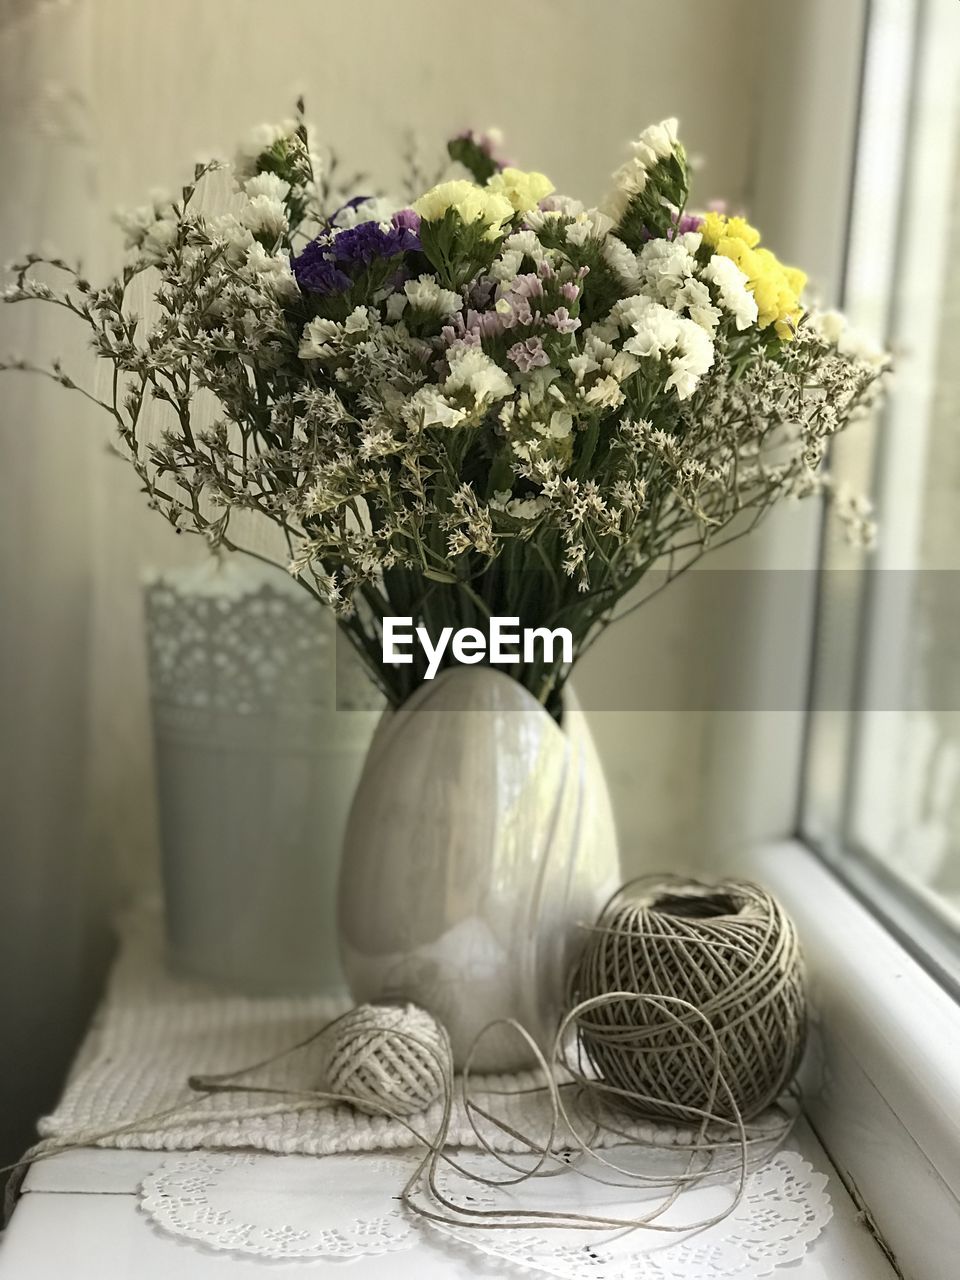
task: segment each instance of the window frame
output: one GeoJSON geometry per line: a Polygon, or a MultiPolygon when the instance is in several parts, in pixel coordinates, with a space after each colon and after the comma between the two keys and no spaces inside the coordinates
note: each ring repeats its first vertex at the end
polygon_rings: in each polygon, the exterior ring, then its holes
{"type": "Polygon", "coordinates": [[[909,361],[894,379],[874,443],[838,448],[830,464],[835,473],[867,480],[876,495],[882,539],[868,561],[854,559],[824,532],[812,678],[799,821],[801,835],[876,913],[896,937],[956,997],[960,997],[960,954],[955,929],[934,893],[898,877],[884,861],[897,811],[897,772],[906,728],[905,695],[890,708],[891,671],[906,680],[910,635],[903,585],[918,566],[930,393],[938,347],[940,280],[930,270],[927,240],[944,243],[950,192],[933,208],[928,195],[952,160],[930,122],[957,111],[960,44],[942,38],[948,22],[960,23],[954,0],[873,0],[867,13],[856,163],[843,291],[844,306],[854,326],[877,344],[912,350],[909,361]],[[824,633],[824,621],[839,619],[847,608],[840,644],[849,643],[846,678],[833,683],[844,699],[842,711],[817,705],[824,672],[838,657],[824,633]],[[922,242],[901,235],[902,227],[916,225],[920,212],[931,235],[922,242]],[[848,588],[850,568],[858,581],[854,600],[848,588]]]}
{"type": "MultiPolygon", "coordinates": [[[[809,605],[810,703],[804,710],[711,716],[705,748],[711,771],[704,821],[712,875],[721,870],[754,878],[778,895],[799,926],[810,980],[811,1038],[801,1077],[807,1112],[822,1144],[903,1274],[952,1280],[960,1246],[960,1009],[938,967],[935,919],[924,934],[875,860],[843,839],[850,832],[836,786],[854,751],[855,715],[815,706],[815,672],[823,661],[839,661],[843,708],[852,708],[858,661],[844,635],[841,654],[824,652],[829,641],[822,625],[830,591],[846,580],[850,636],[872,603],[863,598],[867,573],[822,573],[809,605]]],[[[768,59],[780,77],[786,56],[793,81],[766,87],[764,122],[750,207],[785,255],[810,264],[814,278],[876,340],[885,340],[899,212],[882,229],[890,275],[885,282],[878,268],[876,238],[870,254],[855,260],[852,249],[872,198],[860,142],[863,90],[893,97],[876,45],[912,34],[898,53],[902,92],[909,92],[917,67],[913,34],[935,8],[957,0],[872,0],[844,6],[813,0],[803,6],[775,6],[768,59]],[[785,202],[777,155],[796,157],[791,206],[785,202]],[[774,109],[790,92],[798,110],[789,119],[774,109]],[[853,172],[850,191],[839,190],[836,173],[853,172]],[[860,86],[852,84],[851,67],[861,68],[860,86]]],[[[862,569],[862,559],[834,545],[826,513],[821,520],[793,512],[772,519],[767,535],[740,553],[737,566],[862,569]]],[[[830,468],[869,491],[879,453],[870,443],[876,433],[855,431],[838,443],[830,468]]],[[[887,184],[901,189],[906,143],[905,125],[896,165],[885,155],[887,184]]],[[[755,644],[763,644],[761,618],[755,644]]]]}
{"type": "Polygon", "coordinates": [[[960,1248],[960,1005],[910,954],[876,914],[857,901],[847,885],[807,844],[794,839],[755,846],[737,861],[736,871],[758,880],[778,896],[797,923],[806,961],[812,1022],[809,1048],[800,1074],[806,1115],[845,1184],[902,1272],[929,1280],[952,1280],[960,1248]]]}

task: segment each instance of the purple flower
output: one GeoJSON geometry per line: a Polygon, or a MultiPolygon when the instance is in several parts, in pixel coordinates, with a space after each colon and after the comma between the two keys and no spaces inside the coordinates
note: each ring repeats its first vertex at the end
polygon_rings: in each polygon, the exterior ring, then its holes
{"type": "Polygon", "coordinates": [[[561,287],[560,291],[562,296],[568,301],[573,302],[579,297],[581,291],[579,287],[571,281],[567,281],[561,287]]]}
{"type": "Polygon", "coordinates": [[[517,275],[511,282],[509,288],[509,294],[529,299],[543,296],[543,284],[539,277],[532,273],[517,275]]]}
{"type": "MultiPolygon", "coordinates": [[[[672,240],[678,235],[682,235],[692,231],[698,231],[702,225],[704,219],[697,215],[683,215],[678,221],[676,211],[672,215],[672,226],[665,232],[665,239],[672,240]]],[[[655,233],[644,227],[642,235],[643,240],[647,241],[655,237],[655,233]]]]}
{"type": "Polygon", "coordinates": [[[556,329],[559,334],[571,334],[581,327],[581,321],[577,318],[571,317],[566,307],[560,307],[546,317],[546,323],[556,329]]]}
{"type": "Polygon", "coordinates": [[[465,346],[481,347],[483,338],[495,337],[500,334],[504,327],[500,316],[494,311],[479,312],[468,307],[465,318],[460,312],[451,318],[451,322],[442,328],[441,335],[448,349],[455,350],[465,346]]]}
{"type": "Polygon", "coordinates": [[[703,224],[703,220],[700,216],[684,214],[667,234],[667,239],[673,239],[678,235],[682,235],[688,232],[694,232],[699,230],[703,224]]]}
{"type": "Polygon", "coordinates": [[[479,331],[465,331],[459,334],[454,326],[446,325],[441,330],[441,335],[447,349],[447,353],[469,348],[481,348],[482,344],[479,331]]]}
{"type": "Polygon", "coordinates": [[[329,247],[335,260],[339,263],[351,265],[368,265],[376,260],[394,257],[406,251],[418,250],[420,246],[419,236],[406,226],[399,226],[393,223],[386,229],[379,222],[369,221],[338,232],[330,243],[329,247]]]}
{"type": "Polygon", "coordinates": [[[399,211],[393,215],[392,222],[395,227],[410,232],[417,241],[416,245],[406,246],[412,249],[420,250],[419,233],[421,221],[420,215],[411,208],[407,208],[399,211]]]}
{"type": "Polygon", "coordinates": [[[478,310],[487,307],[492,301],[496,286],[496,282],[492,278],[485,276],[480,276],[470,285],[466,296],[468,305],[478,310]]]}
{"type": "Polygon", "coordinates": [[[540,312],[534,312],[526,298],[507,293],[500,299],[498,315],[502,329],[510,329],[517,325],[528,326],[535,324],[540,312]]]}
{"type": "MultiPolygon", "coordinates": [[[[405,253],[419,251],[419,218],[413,210],[403,210],[394,216],[389,225],[368,221],[343,230],[330,229],[306,246],[293,262],[293,270],[300,288],[305,291],[324,295],[343,292],[351,286],[353,274],[361,271],[374,263],[396,258],[405,253]]],[[[349,204],[356,204],[365,198],[360,197],[349,204]]]]}
{"type": "Polygon", "coordinates": [[[542,341],[537,337],[531,337],[515,344],[507,351],[507,356],[517,367],[522,372],[528,372],[534,368],[549,366],[549,357],[543,347],[542,341]]]}
{"type": "Polygon", "coordinates": [[[345,292],[351,286],[351,279],[329,259],[327,244],[319,239],[309,243],[293,261],[292,268],[298,284],[302,291],[323,295],[327,295],[345,292]]]}

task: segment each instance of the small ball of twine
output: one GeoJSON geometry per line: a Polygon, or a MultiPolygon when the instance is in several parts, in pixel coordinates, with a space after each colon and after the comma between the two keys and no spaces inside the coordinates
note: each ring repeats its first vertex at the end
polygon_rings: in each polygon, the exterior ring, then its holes
{"type": "Polygon", "coordinates": [[[805,1041],[806,1025],[803,965],[794,925],[775,898],[751,882],[727,881],[714,885],[660,876],[626,885],[604,909],[571,976],[570,1007],[583,1004],[574,1017],[581,1046],[602,1083],[631,1109],[652,1117],[695,1122],[707,1115],[727,1120],[753,1118],[778,1098],[797,1070],[805,1041]]]}
{"type": "Polygon", "coordinates": [[[444,1068],[449,1052],[445,1032],[431,1015],[415,1005],[378,1005],[364,1004],[352,1009],[329,1028],[329,1046],[325,1069],[326,1082],[333,1093],[349,1096],[356,1107],[367,1114],[408,1116],[424,1110],[441,1096],[445,1087],[444,1068]]]}

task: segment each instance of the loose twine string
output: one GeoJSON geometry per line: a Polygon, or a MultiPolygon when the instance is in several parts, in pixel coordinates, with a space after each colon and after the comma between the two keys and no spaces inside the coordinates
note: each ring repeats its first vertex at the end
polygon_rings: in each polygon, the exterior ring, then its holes
{"type": "MultiPolygon", "coordinates": [[[[423,1153],[398,1198],[414,1215],[442,1227],[497,1229],[592,1229],[625,1233],[641,1229],[682,1235],[721,1223],[743,1200],[753,1148],[771,1148],[786,1139],[799,1111],[797,1090],[782,1093],[777,1103],[778,1124],[757,1135],[749,1134],[738,1098],[738,1082],[729,1077],[729,1054],[708,1013],[684,996],[631,990],[625,986],[581,998],[561,1019],[548,1056],[525,1027],[514,1019],[499,1019],[484,1027],[473,1042],[460,1076],[459,1095],[478,1147],[502,1168],[502,1176],[486,1176],[458,1160],[448,1142],[457,1090],[449,1039],[443,1027],[437,1044],[395,1026],[388,1034],[432,1060],[442,1081],[440,1122],[433,1134],[424,1133],[405,1115],[364,1095],[363,1108],[400,1124],[423,1153]],[[674,1145],[638,1138],[622,1127],[632,1114],[663,1115],[663,1093],[644,1091],[629,1080],[599,1076],[589,1037],[600,1028],[614,1037],[607,1043],[629,1047],[629,1010],[637,1014],[636,1027],[669,1031],[671,1050],[705,1066],[701,1101],[670,1100],[670,1116],[691,1125],[684,1168],[667,1176],[625,1167],[598,1145],[600,1134],[653,1150],[678,1149],[674,1145]],[[634,1216],[519,1207],[482,1209],[450,1199],[440,1183],[443,1166],[468,1180],[492,1189],[515,1187],[530,1180],[570,1173],[608,1187],[663,1189],[665,1193],[649,1210],[634,1216]],[[550,1121],[546,1141],[538,1141],[475,1100],[471,1087],[473,1060],[486,1035],[503,1027],[522,1037],[545,1080],[541,1086],[483,1091],[488,1096],[516,1097],[545,1091],[549,1100],[550,1121]],[[730,1201],[716,1212],[693,1222],[667,1223],[661,1220],[683,1192],[713,1174],[737,1170],[730,1201]],[[519,1144],[533,1159],[532,1165],[520,1163],[495,1147],[481,1123],[519,1144]],[[724,1154],[734,1163],[720,1167],[714,1162],[724,1154]]],[[[273,1086],[241,1080],[323,1039],[333,1037],[351,1010],[289,1047],[255,1063],[225,1073],[193,1075],[185,1081],[192,1094],[204,1098],[226,1093],[277,1096],[303,1109],[362,1101],[348,1092],[273,1086]]],[[[167,1108],[110,1128],[42,1141],[1,1173],[10,1173],[5,1208],[10,1213],[26,1168],[50,1157],[151,1127],[190,1108],[194,1096],[167,1108]]],[[[609,914],[614,904],[638,882],[631,882],[613,896],[590,934],[622,947],[624,929],[610,926],[609,914]]],[[[628,935],[642,946],[650,943],[649,930],[639,928],[628,935]]]]}

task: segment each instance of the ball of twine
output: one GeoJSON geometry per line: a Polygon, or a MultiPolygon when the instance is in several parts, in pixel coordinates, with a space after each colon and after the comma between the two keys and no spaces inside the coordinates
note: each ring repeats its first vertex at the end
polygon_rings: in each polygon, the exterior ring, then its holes
{"type": "Polygon", "coordinates": [[[449,1047],[445,1031],[430,1014],[415,1005],[379,1005],[365,1004],[353,1009],[330,1027],[325,1073],[326,1082],[331,1092],[348,1096],[356,1107],[367,1114],[406,1116],[422,1111],[442,1095],[445,1083],[445,1065],[449,1060],[449,1047]]]}
{"type": "Polygon", "coordinates": [[[571,978],[570,1004],[585,1004],[573,1019],[581,1047],[601,1081],[633,1110],[657,1118],[695,1122],[708,1115],[723,1119],[751,1119],[776,1100],[798,1069],[806,1032],[803,964],[794,925],[776,899],[750,882],[727,881],[714,885],[668,877],[635,882],[619,892],[599,917],[571,978]]]}

